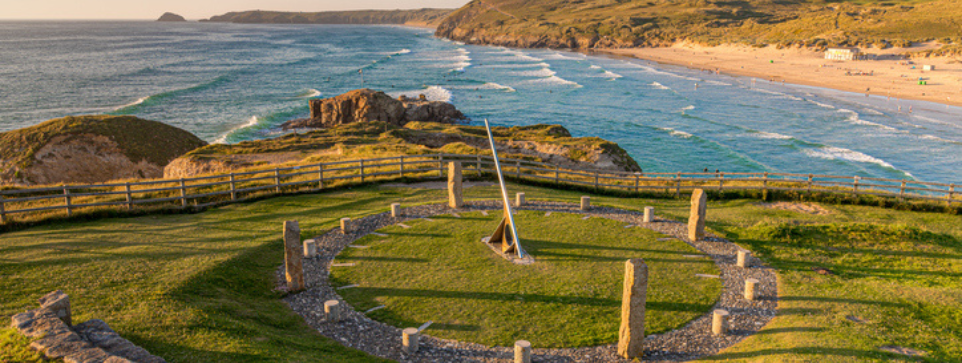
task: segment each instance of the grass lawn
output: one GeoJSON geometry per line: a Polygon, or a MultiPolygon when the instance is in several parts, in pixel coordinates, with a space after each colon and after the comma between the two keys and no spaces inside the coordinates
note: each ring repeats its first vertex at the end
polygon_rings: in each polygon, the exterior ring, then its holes
{"type": "Polygon", "coordinates": [[[498,256],[478,240],[494,231],[503,213],[497,211],[484,217],[480,212],[460,213],[462,219],[447,215],[407,222],[411,229],[392,226],[380,230],[387,238],[369,235],[353,243],[370,248],[347,248],[337,258],[338,262],[357,262],[357,267],[333,267],[332,278],[334,286],[356,284],[360,286],[338,292],[356,309],[365,310],[384,304],[386,308],[370,313],[370,317],[398,327],[416,327],[427,321],[435,322],[425,333],[443,338],[474,342],[490,346],[509,346],[519,339],[530,340],[535,347],[571,347],[590,346],[617,342],[625,261],[630,258],[644,258],[649,267],[649,280],[646,322],[646,335],[672,330],[709,311],[722,290],[719,280],[694,278],[695,274],[719,274],[710,258],[687,258],[682,256],[701,253],[679,240],[657,241],[666,235],[642,228],[624,228],[625,223],[602,218],[583,219],[581,214],[556,213],[546,218],[544,212],[520,211],[516,218],[524,249],[537,259],[533,265],[516,265],[498,256]]]}
{"type": "MultiPolygon", "coordinates": [[[[275,268],[282,263],[281,221],[299,219],[305,239],[335,226],[338,219],[386,211],[392,201],[408,205],[443,202],[445,192],[367,187],[312,195],[284,197],[223,207],[199,214],[162,215],[50,224],[0,235],[0,316],[5,317],[37,306],[36,299],[51,290],[63,289],[71,295],[76,322],[92,318],[104,319],[122,335],[172,362],[382,362],[315,334],[279,300],[280,295],[272,291],[275,268]]],[[[879,350],[879,346],[896,345],[926,351],[926,356],[903,361],[962,362],[962,226],[962,216],[899,211],[872,207],[823,205],[833,214],[814,215],[764,208],[749,200],[710,201],[707,223],[711,230],[755,251],[766,263],[776,268],[781,281],[780,315],[756,335],[706,361],[783,362],[896,362],[901,356],[879,350]],[[810,271],[812,265],[834,270],[836,275],[824,276],[810,271]],[[850,315],[864,322],[859,323],[846,319],[850,315]]],[[[651,204],[660,216],[685,221],[687,200],[627,199],[595,196],[591,203],[637,210],[651,204]]],[[[511,192],[526,192],[529,200],[549,199],[577,203],[581,193],[511,185],[511,192]]],[[[466,189],[467,198],[495,198],[497,187],[466,189]]],[[[0,329],[0,344],[21,346],[0,329]]]]}

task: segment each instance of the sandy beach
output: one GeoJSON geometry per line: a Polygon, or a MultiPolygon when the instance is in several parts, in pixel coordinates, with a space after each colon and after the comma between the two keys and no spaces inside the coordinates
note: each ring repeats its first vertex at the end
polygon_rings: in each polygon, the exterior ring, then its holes
{"type": "Polygon", "coordinates": [[[841,61],[824,59],[824,54],[806,49],[791,48],[779,49],[772,47],[760,48],[738,45],[728,45],[709,47],[686,43],[680,43],[671,47],[657,48],[602,49],[596,51],[609,54],[634,57],[661,63],[685,66],[706,71],[754,77],[770,82],[785,82],[868,94],[896,99],[910,99],[962,106],[962,58],[938,57],[907,60],[898,55],[911,50],[920,50],[935,47],[935,44],[921,44],[913,48],[863,49],[865,54],[876,55],[876,59],[856,61],[841,61]],[[935,65],[935,71],[923,71],[923,65],[935,65]],[[927,84],[919,85],[920,76],[927,84]]]}

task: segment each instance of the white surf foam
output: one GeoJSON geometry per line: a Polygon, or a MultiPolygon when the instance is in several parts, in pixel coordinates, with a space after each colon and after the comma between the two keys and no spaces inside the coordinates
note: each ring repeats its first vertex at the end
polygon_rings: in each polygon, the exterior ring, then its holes
{"type": "Polygon", "coordinates": [[[418,98],[422,93],[430,101],[437,101],[450,102],[453,94],[447,89],[440,86],[430,86],[424,89],[407,91],[402,91],[389,93],[392,97],[396,98],[402,95],[413,98],[418,98]]]}
{"type": "Polygon", "coordinates": [[[531,61],[540,62],[544,61],[544,59],[531,56],[522,52],[514,50],[507,49],[503,52],[506,54],[512,55],[520,59],[525,60],[531,61]]]}
{"type": "Polygon", "coordinates": [[[243,129],[255,126],[261,121],[257,116],[252,116],[246,123],[233,128],[227,132],[219,138],[212,142],[216,144],[221,144],[226,143],[227,137],[233,133],[243,129]]]}
{"type": "Polygon", "coordinates": [[[596,65],[592,65],[588,68],[593,69],[601,69],[601,67],[596,65]]]}
{"type": "Polygon", "coordinates": [[[542,68],[535,71],[527,71],[511,72],[511,74],[515,76],[530,77],[550,77],[558,74],[549,68],[542,68]]]}
{"type": "Polygon", "coordinates": [[[807,155],[813,157],[830,160],[838,160],[838,159],[855,162],[875,164],[887,168],[896,169],[893,165],[881,159],[856,151],[848,149],[829,146],[823,146],[816,149],[806,149],[802,151],[807,155]]]}
{"type": "Polygon", "coordinates": [[[839,109],[835,112],[846,113],[850,116],[845,120],[854,124],[861,125],[877,127],[890,131],[898,132],[899,130],[895,128],[888,126],[865,120],[859,118],[859,114],[853,110],[843,109],[839,109]]]}
{"type": "Polygon", "coordinates": [[[693,135],[687,132],[676,130],[672,128],[660,128],[659,126],[659,129],[667,132],[671,135],[673,136],[687,139],[693,137],[693,135]]]}
{"type": "Polygon", "coordinates": [[[836,107],[827,104],[821,103],[817,101],[812,100],[808,100],[809,102],[814,104],[820,107],[830,109],[835,109],[836,107]]]}
{"type": "Polygon", "coordinates": [[[778,98],[790,99],[792,100],[803,101],[803,99],[784,93],[775,91],[768,90],[760,88],[752,88],[752,90],[760,93],[764,93],[772,95],[778,98]]]}
{"type": "Polygon", "coordinates": [[[130,103],[114,108],[114,111],[117,111],[123,109],[141,104],[148,100],[151,96],[146,96],[138,99],[130,103]]]}
{"type": "Polygon", "coordinates": [[[757,131],[759,132],[752,133],[751,135],[758,138],[767,139],[780,139],[784,140],[794,138],[791,136],[785,135],[777,133],[773,133],[761,131],[757,131]]]}
{"type": "Polygon", "coordinates": [[[529,84],[535,84],[558,85],[562,85],[573,86],[579,88],[583,86],[576,82],[570,81],[554,75],[553,76],[537,79],[526,81],[522,83],[529,84]]]}
{"type": "Polygon", "coordinates": [[[653,82],[650,84],[649,85],[659,89],[666,90],[670,90],[672,89],[668,87],[663,85],[658,82],[653,82]]]}
{"type": "Polygon", "coordinates": [[[582,60],[586,59],[586,56],[575,53],[570,54],[572,55],[567,55],[555,52],[556,53],[551,53],[544,56],[546,59],[563,60],[582,60]]]}

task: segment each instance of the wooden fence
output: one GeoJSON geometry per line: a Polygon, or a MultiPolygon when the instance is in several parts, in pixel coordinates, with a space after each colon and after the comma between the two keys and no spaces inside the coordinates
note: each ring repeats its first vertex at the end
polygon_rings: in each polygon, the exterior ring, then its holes
{"type": "MultiPolygon", "coordinates": [[[[130,210],[137,206],[155,206],[204,207],[244,200],[257,196],[319,190],[347,183],[359,183],[407,178],[422,179],[444,177],[445,162],[460,161],[467,174],[494,173],[493,157],[484,155],[430,154],[344,161],[186,178],[88,185],[73,185],[0,191],[0,223],[8,223],[14,219],[53,213],[70,215],[79,210],[93,208],[117,208],[130,210]]],[[[955,184],[935,183],[906,180],[814,174],[766,173],[638,173],[572,169],[544,163],[514,159],[502,159],[502,168],[506,177],[597,188],[639,192],[661,192],[678,197],[695,188],[722,191],[742,190],[816,192],[889,197],[901,200],[909,199],[956,202],[955,184]]]]}

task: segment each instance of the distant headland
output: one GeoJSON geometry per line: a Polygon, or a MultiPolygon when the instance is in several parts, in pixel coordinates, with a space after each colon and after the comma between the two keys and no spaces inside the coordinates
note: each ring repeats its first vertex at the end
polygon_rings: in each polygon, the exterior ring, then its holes
{"type": "Polygon", "coordinates": [[[187,21],[183,16],[169,12],[166,12],[156,21],[161,22],[185,22],[187,21]]]}
{"type": "Polygon", "coordinates": [[[202,22],[258,23],[283,24],[393,24],[430,27],[434,27],[456,9],[425,9],[403,10],[370,10],[348,11],[312,12],[286,12],[257,10],[237,12],[231,12],[202,20],[202,22]]]}

